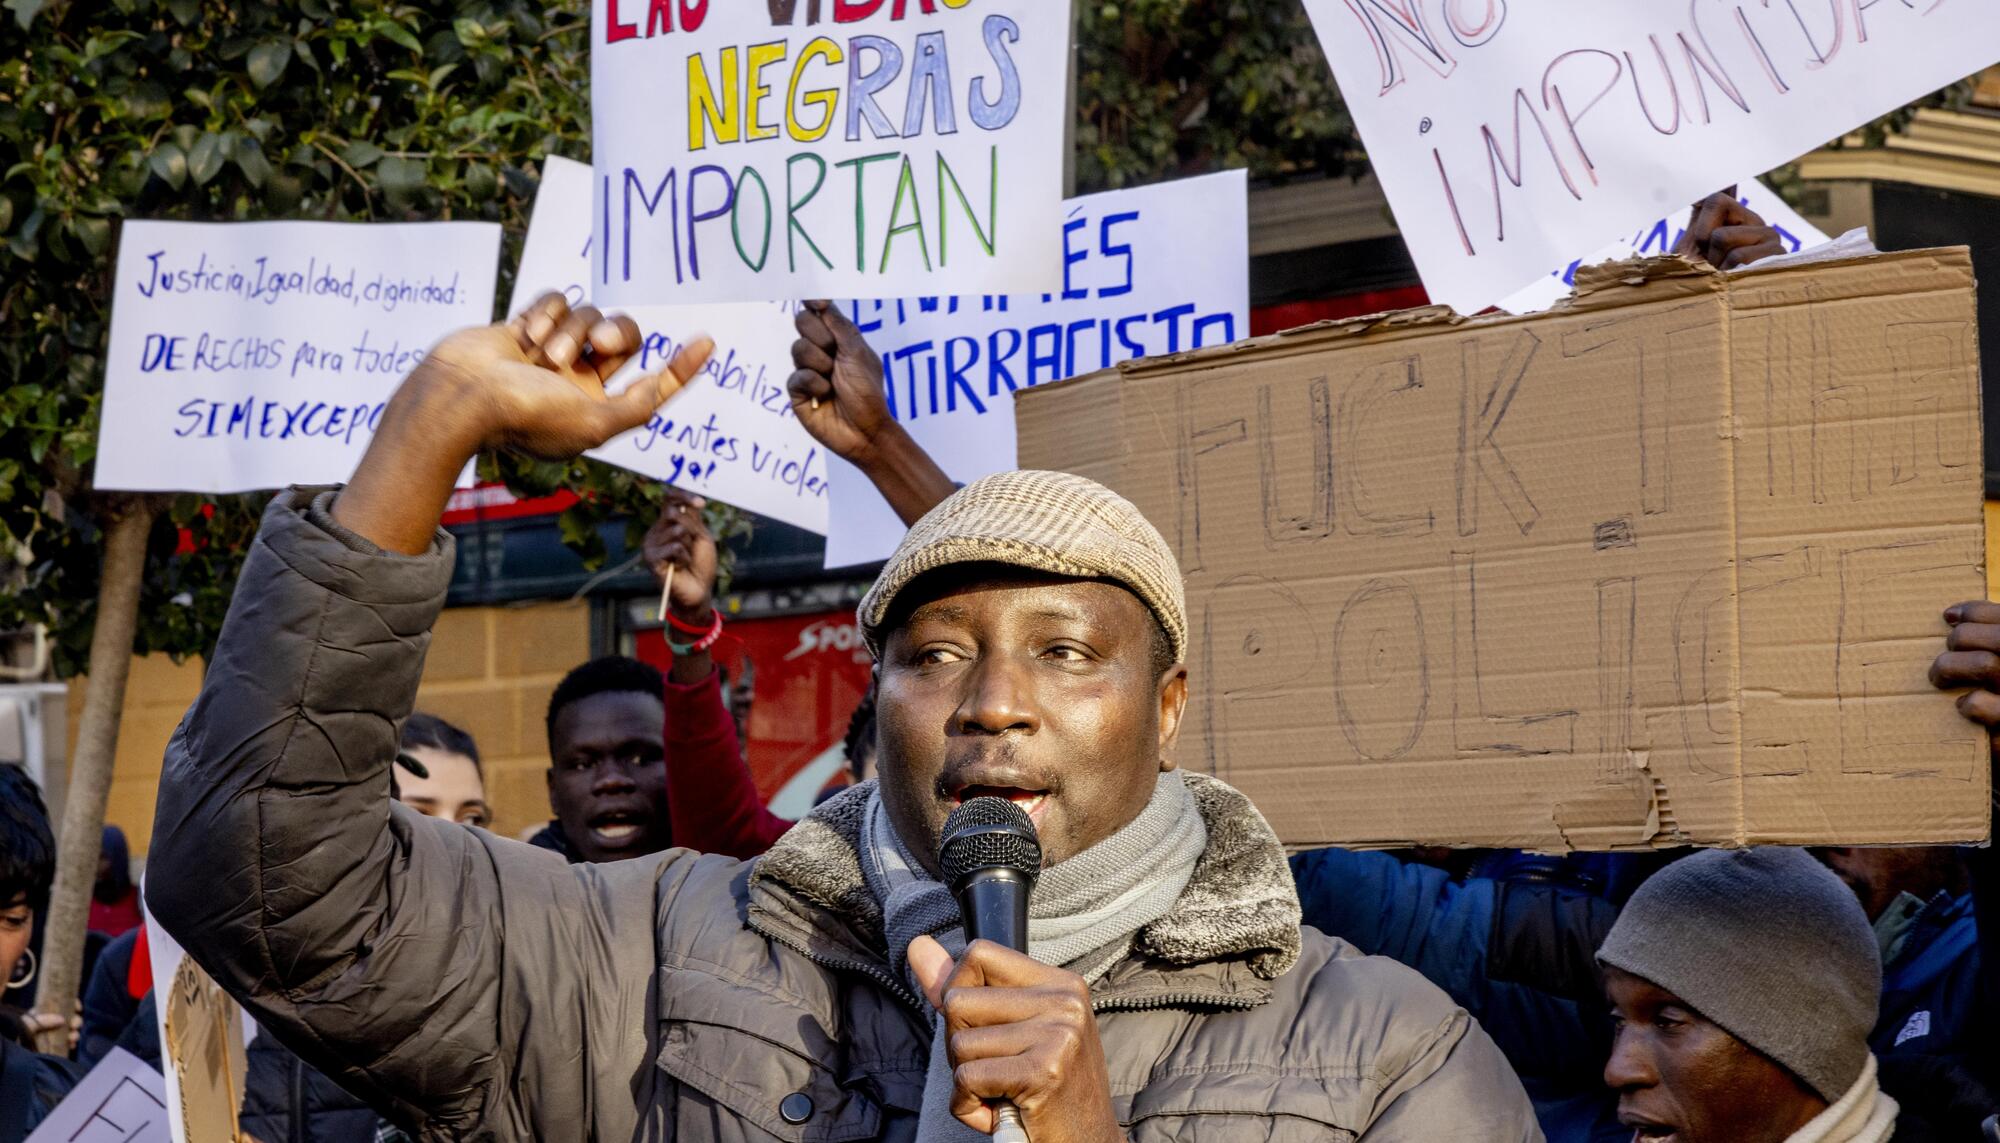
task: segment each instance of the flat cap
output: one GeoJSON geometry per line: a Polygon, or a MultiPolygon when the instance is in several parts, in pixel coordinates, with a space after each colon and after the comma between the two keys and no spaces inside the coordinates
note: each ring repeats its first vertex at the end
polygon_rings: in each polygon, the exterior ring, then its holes
{"type": "Polygon", "coordinates": [[[858,621],[868,647],[879,659],[886,633],[882,629],[897,595],[918,577],[946,566],[977,563],[1009,565],[1065,577],[1108,580],[1126,587],[1149,608],[1165,630],[1176,661],[1185,659],[1187,632],[1182,578],[1175,556],[1157,529],[1125,498],[1089,478],[1053,471],[1019,470],[992,475],[969,484],[929,512],[910,529],[859,606],[858,621]]]}

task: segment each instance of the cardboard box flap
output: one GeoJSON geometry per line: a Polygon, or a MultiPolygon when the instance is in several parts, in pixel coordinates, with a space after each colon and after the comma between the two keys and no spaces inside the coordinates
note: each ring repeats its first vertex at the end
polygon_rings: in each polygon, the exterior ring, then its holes
{"type": "Polygon", "coordinates": [[[1463,318],[1435,309],[1330,323],[1021,392],[1017,404],[1020,463],[1090,474],[1134,500],[1176,548],[1189,591],[1191,697],[1178,760],[1242,786],[1289,844],[1440,844],[1600,850],[1689,843],[1945,844],[1984,838],[1991,806],[1984,740],[1924,678],[1942,635],[1941,608],[1983,594],[1977,339],[1970,262],[1962,249],[1877,255],[1761,273],[1719,274],[1671,257],[1592,271],[1578,300],[1543,315],[1463,318]]]}

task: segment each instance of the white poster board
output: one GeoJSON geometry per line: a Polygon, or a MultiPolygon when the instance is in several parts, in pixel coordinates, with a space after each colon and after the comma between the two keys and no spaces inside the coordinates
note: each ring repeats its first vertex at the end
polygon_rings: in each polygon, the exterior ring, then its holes
{"type": "MultiPolygon", "coordinates": [[[[705,372],[654,415],[649,424],[589,452],[591,456],[816,533],[827,531],[827,456],[792,416],[786,384],[793,369],[789,348],[796,337],[792,304],[768,301],[736,304],[612,307],[633,317],[646,335],[646,350],[615,379],[621,386],[643,371],[662,369],[690,336],[705,332],[717,345],[705,372]]],[[[561,291],[576,305],[589,297],[590,167],[552,156],[546,160],[510,308],[516,313],[545,291],[561,291]]]]}
{"type": "MultiPolygon", "coordinates": [[[[1571,295],[1577,270],[1583,266],[1670,253],[1682,237],[1692,212],[1683,209],[1671,216],[1656,219],[1629,236],[1555,270],[1524,289],[1499,301],[1497,307],[1511,313],[1522,314],[1542,311],[1571,295]]],[[[1766,221],[1777,233],[1788,255],[1824,245],[1831,240],[1758,180],[1747,179],[1737,182],[1737,200],[1766,221]]]]}
{"type": "Polygon", "coordinates": [[[387,223],[254,222],[190,223],[133,220],[124,224],[118,252],[95,483],[105,489],[226,493],[347,480],[369,442],[391,393],[431,346],[451,331],[491,322],[501,227],[479,222],[387,223]]]}
{"type": "Polygon", "coordinates": [[[1065,137],[1070,7],[1041,0],[592,0],[592,99],[597,251],[594,298],[615,305],[760,301],[786,297],[883,296],[1050,288],[1061,269],[1039,238],[1059,218],[1065,137]]]}
{"type": "Polygon", "coordinates": [[[1743,171],[1770,170],[1869,121],[2000,60],[2000,4],[1864,0],[1762,3],[1636,0],[1304,0],[1326,55],[1431,298],[1469,315],[1497,302],[1549,270],[1725,186],[1743,171]]]}
{"type": "MultiPolygon", "coordinates": [[[[1238,170],[1072,199],[1049,237],[1064,265],[1060,292],[1038,295],[842,302],[883,362],[891,407],[897,419],[955,481],[964,482],[1015,467],[1014,391],[1111,366],[1125,360],[1223,344],[1249,335],[1247,177],[1238,170]]],[[[833,496],[825,566],[843,567],[887,558],[907,529],[860,471],[836,459],[831,465],[833,496]]]]}
{"type": "Polygon", "coordinates": [[[162,1074],[120,1047],[113,1047],[28,1137],[26,1143],[170,1143],[173,1138],[169,1122],[162,1074]]]}

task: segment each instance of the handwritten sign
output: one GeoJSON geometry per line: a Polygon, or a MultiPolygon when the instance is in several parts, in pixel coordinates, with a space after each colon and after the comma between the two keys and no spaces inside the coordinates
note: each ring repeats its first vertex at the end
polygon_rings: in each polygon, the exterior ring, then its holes
{"type": "Polygon", "coordinates": [[[1961,247],[1717,273],[1666,259],[1586,280],[1590,304],[1528,317],[1354,319],[1024,392],[1016,403],[1020,462],[1093,476],[1130,497],[1173,546],[1185,575],[1191,680],[1178,762],[1225,777],[1255,801],[1287,844],[1605,849],[1686,844],[1955,845],[1989,832],[1991,744],[1927,683],[1942,603],[1983,586],[1978,329],[1971,258],[1961,247]]]}
{"type": "Polygon", "coordinates": [[[1464,313],[1477,313],[1547,271],[1723,186],[1744,171],[1769,169],[2000,59],[2000,5],[1844,0],[1755,4],[1626,0],[1560,4],[1499,0],[1304,0],[1328,59],[1431,297],[1464,313]]]}
{"type": "Polygon", "coordinates": [[[986,291],[1050,288],[1061,267],[1040,238],[1059,218],[1070,19],[1068,6],[1017,0],[792,0],[712,4],[707,0],[594,0],[592,39],[596,262],[595,298],[618,305],[937,293],[944,285],[986,291]]]}
{"type": "MultiPolygon", "coordinates": [[[[956,481],[966,481],[1015,467],[1014,393],[1137,358],[1224,344],[1248,335],[1247,185],[1241,170],[1071,199],[1049,237],[1064,266],[1060,292],[1040,295],[843,302],[882,359],[892,413],[956,481]]],[[[887,558],[906,529],[861,472],[836,459],[830,464],[833,498],[825,566],[840,567],[887,558]]]]}
{"type": "Polygon", "coordinates": [[[162,1074],[123,1049],[114,1046],[28,1137],[27,1143],[171,1143],[171,1137],[162,1074]]]}
{"type": "Polygon", "coordinates": [[[193,223],[130,221],[124,225],[117,264],[96,477],[100,488],[222,493],[347,480],[371,438],[393,389],[434,343],[455,329],[490,322],[501,229],[488,223],[193,223]]]}
{"type": "MultiPolygon", "coordinates": [[[[1543,311],[1571,294],[1578,269],[1584,266],[1670,253],[1683,235],[1690,213],[1684,210],[1671,217],[1658,218],[1625,239],[1607,245],[1588,257],[1576,260],[1496,303],[1499,309],[1518,314],[1543,311]]],[[[1756,180],[1739,180],[1737,198],[1744,206],[1764,219],[1777,233],[1787,252],[1793,254],[1829,243],[1830,238],[1797,213],[1777,195],[1756,180]]]]}
{"type": "MultiPolygon", "coordinates": [[[[827,530],[827,457],[793,417],[785,384],[793,369],[789,349],[796,336],[792,303],[766,302],[731,304],[617,307],[637,321],[646,335],[645,349],[616,381],[622,385],[640,373],[664,367],[688,338],[703,332],[715,340],[716,350],[704,373],[653,416],[648,424],[589,453],[594,457],[819,534],[827,530]]],[[[590,296],[590,167],[553,156],[546,161],[510,309],[517,312],[542,293],[561,290],[577,305],[590,296]]]]}

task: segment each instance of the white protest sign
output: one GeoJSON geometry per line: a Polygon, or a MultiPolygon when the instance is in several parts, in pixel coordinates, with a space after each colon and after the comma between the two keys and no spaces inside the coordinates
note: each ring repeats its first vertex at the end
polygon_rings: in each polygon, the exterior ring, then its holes
{"type": "MultiPolygon", "coordinates": [[[[1242,170],[1070,199],[1062,220],[1047,236],[1064,264],[1060,293],[841,303],[883,360],[889,403],[896,418],[955,481],[965,482],[1015,467],[1014,391],[1143,357],[1226,343],[1248,335],[1247,183],[1242,170]]],[[[825,566],[842,567],[886,558],[907,529],[860,471],[836,459],[831,465],[833,497],[825,566]]]]}
{"type": "MultiPolygon", "coordinates": [[[[646,336],[645,348],[618,380],[664,367],[689,337],[704,332],[716,341],[715,353],[701,376],[658,411],[647,425],[590,452],[591,456],[819,534],[827,527],[827,457],[793,417],[785,384],[793,369],[789,348],[796,337],[792,304],[767,301],[735,304],[616,307],[636,320],[646,336]]],[[[516,313],[542,293],[561,290],[575,305],[589,298],[590,167],[552,156],[546,160],[510,309],[516,313]]]]}
{"type": "Polygon", "coordinates": [[[99,488],[224,493],[347,480],[367,446],[391,392],[432,345],[453,330],[491,322],[501,228],[490,223],[136,222],[125,222],[118,255],[96,475],[99,488]]]}
{"type": "Polygon", "coordinates": [[[28,1137],[26,1143],[170,1143],[172,1138],[162,1074],[121,1048],[113,1047],[28,1137]]]}
{"type": "MultiPolygon", "coordinates": [[[[1496,303],[1500,309],[1517,314],[1540,312],[1571,295],[1577,270],[1583,266],[1670,253],[1684,232],[1692,211],[1684,210],[1653,221],[1628,238],[1605,246],[1588,257],[1575,260],[1496,303]]],[[[1777,195],[1756,179],[1739,180],[1736,199],[1767,222],[1777,233],[1789,254],[1826,244],[1831,239],[1797,213],[1777,195]]]]}
{"type": "Polygon", "coordinates": [[[1048,289],[1061,267],[1040,238],[1059,218],[1065,141],[1070,7],[1036,0],[592,0],[592,92],[597,301],[612,305],[761,301],[779,298],[935,294],[946,288],[988,291],[1048,289]]]}
{"type": "Polygon", "coordinates": [[[1548,270],[1721,188],[1746,170],[1769,170],[1896,108],[2000,60],[2000,4],[1871,0],[1691,1],[1629,0],[1304,0],[1328,59],[1431,298],[1464,313],[1477,313],[1548,270]]]}

